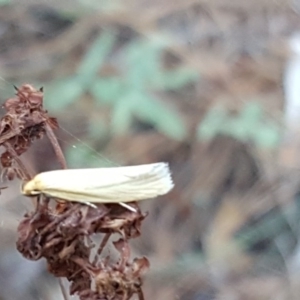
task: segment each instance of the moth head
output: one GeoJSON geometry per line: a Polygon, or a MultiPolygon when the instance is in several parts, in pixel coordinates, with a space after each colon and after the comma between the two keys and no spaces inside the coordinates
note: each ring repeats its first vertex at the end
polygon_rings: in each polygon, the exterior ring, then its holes
{"type": "Polygon", "coordinates": [[[27,182],[24,182],[22,185],[22,194],[26,196],[34,196],[42,193],[41,192],[41,191],[38,184],[37,183],[34,179],[31,180],[27,182]]]}

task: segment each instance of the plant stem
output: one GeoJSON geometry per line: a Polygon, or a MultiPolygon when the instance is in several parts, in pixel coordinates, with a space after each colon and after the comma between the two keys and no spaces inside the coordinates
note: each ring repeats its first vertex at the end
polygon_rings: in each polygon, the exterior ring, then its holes
{"type": "Polygon", "coordinates": [[[59,162],[61,165],[63,169],[67,169],[67,164],[64,155],[56,137],[52,129],[48,123],[46,121],[45,123],[45,129],[48,137],[52,145],[59,162]]]}

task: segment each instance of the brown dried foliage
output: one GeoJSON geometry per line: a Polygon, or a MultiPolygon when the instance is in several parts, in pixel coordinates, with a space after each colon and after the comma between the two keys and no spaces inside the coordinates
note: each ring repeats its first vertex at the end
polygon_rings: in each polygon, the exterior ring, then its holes
{"type": "MultiPolygon", "coordinates": [[[[18,227],[17,249],[28,259],[33,260],[46,259],[49,272],[58,277],[67,278],[70,283],[70,295],[77,294],[80,299],[111,300],[126,300],[137,294],[140,300],[144,299],[142,291],[142,276],[149,266],[147,258],[136,258],[131,261],[128,240],[139,236],[141,224],[146,215],[141,213],[137,205],[135,203],[136,212],[132,212],[118,205],[100,205],[93,207],[81,204],[65,203],[59,202],[54,209],[50,204],[50,200],[44,196],[39,196],[35,210],[26,214],[18,227]],[[103,258],[101,255],[112,234],[120,234],[120,239],[113,244],[120,257],[117,262],[108,256],[103,258]],[[95,234],[102,234],[103,238],[97,248],[94,240],[95,234]]],[[[52,143],[55,152],[63,168],[67,167],[64,157],[52,129],[58,128],[58,124],[55,118],[49,117],[47,111],[43,109],[43,89],[37,90],[27,84],[17,89],[16,97],[8,99],[3,106],[6,111],[5,115],[0,121],[0,143],[6,150],[1,157],[1,164],[4,169],[3,173],[10,181],[16,176],[22,180],[29,180],[31,176],[22,162],[19,156],[29,149],[32,142],[46,134],[52,143]]]]}

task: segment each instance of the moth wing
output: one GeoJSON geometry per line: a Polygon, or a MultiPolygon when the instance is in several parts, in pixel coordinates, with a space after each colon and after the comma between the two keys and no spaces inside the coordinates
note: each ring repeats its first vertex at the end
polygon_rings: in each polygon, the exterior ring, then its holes
{"type": "Polygon", "coordinates": [[[39,174],[34,178],[43,184],[42,192],[50,196],[72,201],[102,203],[127,202],[141,200],[150,198],[165,194],[172,189],[173,184],[168,166],[169,165],[165,163],[152,164],[136,166],[112,168],[67,170],[60,170],[47,172],[39,174]]]}

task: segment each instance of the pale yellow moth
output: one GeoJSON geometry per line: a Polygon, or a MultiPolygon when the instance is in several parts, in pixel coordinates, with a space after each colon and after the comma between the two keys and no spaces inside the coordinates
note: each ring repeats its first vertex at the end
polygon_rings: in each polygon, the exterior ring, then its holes
{"type": "Polygon", "coordinates": [[[129,206],[124,202],[138,201],[151,198],[168,193],[174,186],[170,173],[169,167],[167,163],[160,162],[151,164],[121,167],[81,169],[69,169],[49,171],[38,174],[34,178],[23,185],[22,189],[22,193],[27,196],[33,196],[41,194],[51,197],[71,201],[86,203],[117,203],[131,210],[136,211],[133,207],[129,206]]]}

